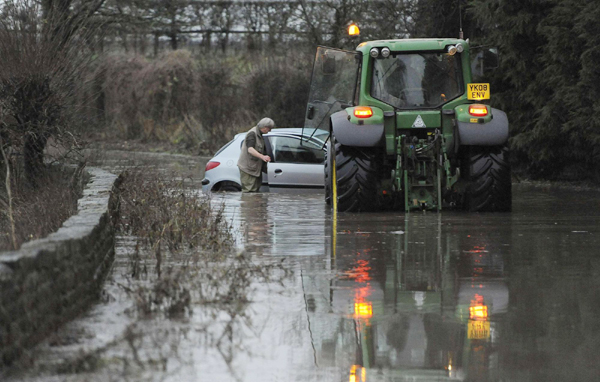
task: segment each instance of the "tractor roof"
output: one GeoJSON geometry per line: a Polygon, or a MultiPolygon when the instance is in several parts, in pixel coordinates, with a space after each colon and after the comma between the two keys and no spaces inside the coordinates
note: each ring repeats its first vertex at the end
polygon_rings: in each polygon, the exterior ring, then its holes
{"type": "Polygon", "coordinates": [[[404,39],[384,40],[380,40],[364,42],[358,45],[357,50],[367,54],[371,48],[375,47],[379,48],[388,47],[392,52],[397,51],[435,51],[444,50],[449,45],[455,45],[461,42],[465,49],[468,50],[468,44],[465,40],[453,38],[436,38],[434,39],[404,39]]]}

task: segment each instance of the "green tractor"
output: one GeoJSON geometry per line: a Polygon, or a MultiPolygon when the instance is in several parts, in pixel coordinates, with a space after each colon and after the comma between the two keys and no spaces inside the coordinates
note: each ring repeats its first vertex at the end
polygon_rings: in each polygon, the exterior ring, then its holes
{"type": "Polygon", "coordinates": [[[480,51],[472,62],[468,40],[447,38],[443,39],[408,39],[372,41],[359,44],[355,52],[323,47],[318,48],[313,69],[305,127],[327,129],[330,133],[325,164],[325,199],[337,211],[361,212],[400,208],[406,210],[441,210],[443,206],[454,206],[471,211],[511,211],[511,175],[507,146],[509,131],[508,119],[505,113],[486,104],[490,96],[489,84],[472,82],[472,72],[479,73],[484,65],[488,66],[490,50],[480,51]]]}

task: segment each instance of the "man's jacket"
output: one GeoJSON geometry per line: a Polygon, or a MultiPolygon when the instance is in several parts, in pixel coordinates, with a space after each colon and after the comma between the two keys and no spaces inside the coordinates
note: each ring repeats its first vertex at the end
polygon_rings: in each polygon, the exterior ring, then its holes
{"type": "MultiPolygon", "coordinates": [[[[245,139],[242,145],[241,152],[237,165],[241,171],[253,176],[257,177],[262,176],[261,172],[262,172],[263,161],[259,158],[255,157],[248,153],[248,149],[246,139],[245,139]]],[[[254,132],[256,136],[256,143],[254,148],[260,153],[264,155],[265,153],[265,146],[264,139],[260,131],[257,126],[255,126],[247,132],[247,137],[249,133],[254,132]]]]}

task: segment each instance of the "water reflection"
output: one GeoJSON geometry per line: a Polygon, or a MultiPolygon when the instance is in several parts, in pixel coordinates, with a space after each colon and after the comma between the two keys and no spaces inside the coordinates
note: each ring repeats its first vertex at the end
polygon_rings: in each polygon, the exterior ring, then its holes
{"type": "Polygon", "coordinates": [[[304,281],[311,299],[322,301],[326,295],[329,303],[316,306],[313,321],[319,321],[323,330],[314,337],[318,366],[340,366],[347,371],[347,380],[356,381],[379,380],[389,378],[420,378],[460,380],[489,380],[495,371],[490,363],[496,353],[497,334],[494,321],[507,310],[509,294],[504,278],[503,248],[494,246],[485,236],[461,237],[442,225],[442,216],[437,214],[399,216],[405,223],[400,231],[396,220],[362,221],[343,215],[337,222],[337,227],[331,230],[327,251],[330,258],[331,273],[335,275],[328,284],[304,281]]]}
{"type": "Polygon", "coordinates": [[[311,256],[324,255],[325,247],[325,215],[326,209],[320,194],[300,194],[302,199],[298,200],[298,194],[289,193],[271,194],[265,193],[247,194],[237,193],[224,195],[222,199],[215,199],[215,203],[224,203],[226,217],[232,222],[237,238],[238,246],[253,254],[260,255],[287,256],[311,256]]]}
{"type": "MultiPolygon", "coordinates": [[[[576,201],[570,193],[517,188],[512,214],[464,214],[445,211],[441,214],[340,214],[334,222],[320,195],[260,195],[256,200],[246,200],[240,194],[227,197],[240,229],[240,245],[250,252],[267,256],[285,258],[285,264],[295,270],[297,278],[285,287],[289,295],[268,306],[278,317],[269,321],[259,342],[273,346],[278,356],[295,361],[273,363],[273,374],[285,369],[291,380],[364,381],[395,380],[465,380],[469,381],[600,380],[595,354],[600,350],[600,328],[597,324],[600,313],[600,259],[597,254],[600,243],[600,208],[600,194],[580,194],[576,201]]],[[[256,321],[265,322],[265,314],[256,321]]]]}

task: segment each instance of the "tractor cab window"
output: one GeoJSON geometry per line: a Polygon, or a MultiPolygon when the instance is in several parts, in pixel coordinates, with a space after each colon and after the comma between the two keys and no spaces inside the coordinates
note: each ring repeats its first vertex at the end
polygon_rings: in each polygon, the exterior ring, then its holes
{"type": "Polygon", "coordinates": [[[339,50],[334,48],[318,47],[314,63],[309,97],[305,119],[304,128],[329,129],[329,117],[334,113],[353,105],[358,78],[358,72],[360,65],[360,55],[356,52],[339,50]]]}
{"type": "Polygon", "coordinates": [[[371,96],[389,104],[398,109],[433,108],[438,107],[462,94],[462,73],[459,55],[451,55],[441,53],[423,53],[395,54],[387,58],[374,60],[373,73],[371,84],[371,96]]]}

